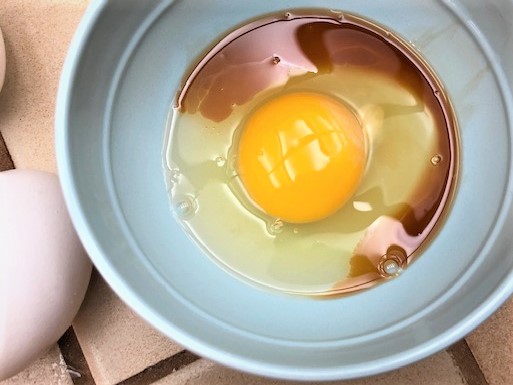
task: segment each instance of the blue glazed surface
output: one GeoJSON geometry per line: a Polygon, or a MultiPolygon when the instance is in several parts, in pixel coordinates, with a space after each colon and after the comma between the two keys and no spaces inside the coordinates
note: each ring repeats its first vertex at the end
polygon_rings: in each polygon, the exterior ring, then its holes
{"type": "MultiPolygon", "coordinates": [[[[247,285],[228,275],[198,250],[171,215],[162,170],[163,137],[169,108],[186,68],[219,37],[241,23],[262,14],[309,6],[312,1],[300,0],[277,2],[248,1],[242,6],[233,2],[200,0],[142,2],[134,0],[93,1],[74,38],[62,76],[56,116],[56,140],[59,171],[67,203],[77,230],[95,265],[117,293],[146,320],[185,347],[228,366],[266,376],[306,380],[350,379],[384,372],[426,357],[460,339],[493,312],[513,291],[511,236],[513,229],[511,214],[511,151],[513,67],[509,64],[513,56],[512,1],[489,1],[486,7],[477,1],[402,1],[382,0],[371,2],[345,0],[343,10],[359,14],[386,26],[414,44],[440,76],[454,104],[459,121],[462,153],[460,184],[449,216],[439,235],[419,259],[399,278],[369,291],[348,297],[323,301],[266,292],[247,285]]],[[[341,1],[325,0],[316,2],[314,6],[337,9],[341,1]]]]}

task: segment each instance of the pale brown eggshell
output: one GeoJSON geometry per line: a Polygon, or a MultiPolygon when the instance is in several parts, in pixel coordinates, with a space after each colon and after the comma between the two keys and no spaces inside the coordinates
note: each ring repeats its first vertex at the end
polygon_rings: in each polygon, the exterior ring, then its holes
{"type": "Polygon", "coordinates": [[[0,90],[1,92],[4,82],[5,78],[6,64],[6,60],[5,45],[2,33],[2,31],[0,28],[0,90]]]}
{"type": "Polygon", "coordinates": [[[70,325],[82,302],[87,288],[91,272],[91,263],[86,254],[73,227],[66,208],[57,176],[49,173],[25,170],[8,170],[0,173],[0,381],[21,371],[42,354],[60,338],[70,325]]]}

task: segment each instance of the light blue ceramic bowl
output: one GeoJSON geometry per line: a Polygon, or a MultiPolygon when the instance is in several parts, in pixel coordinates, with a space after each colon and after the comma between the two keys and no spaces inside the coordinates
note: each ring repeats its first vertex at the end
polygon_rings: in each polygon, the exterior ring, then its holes
{"type": "Polygon", "coordinates": [[[231,1],[190,0],[174,1],[107,0],[92,2],[74,38],[63,73],[58,100],[56,129],[58,166],[67,203],[78,232],[95,265],[121,298],[152,325],[190,350],[221,363],[256,374],[290,379],[313,380],[347,379],[384,372],[425,357],[459,340],[493,312],[513,291],[512,155],[513,2],[509,0],[470,1],[456,0],[374,0],[337,0],[231,1]],[[191,242],[170,213],[162,166],[163,137],[169,108],[187,66],[218,37],[246,20],[267,12],[312,6],[353,12],[371,18],[397,32],[417,47],[440,75],[453,101],[460,125],[462,149],[461,179],[452,210],[440,233],[423,254],[401,277],[359,295],[324,301],[265,292],[237,280],[218,267],[191,242]]]}

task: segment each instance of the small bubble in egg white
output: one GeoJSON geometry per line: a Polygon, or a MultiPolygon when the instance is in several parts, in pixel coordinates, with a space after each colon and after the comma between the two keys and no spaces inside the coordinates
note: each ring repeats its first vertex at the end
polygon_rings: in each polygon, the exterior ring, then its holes
{"type": "Polygon", "coordinates": [[[179,218],[184,219],[190,219],[196,212],[198,208],[196,199],[189,195],[183,195],[177,197],[173,205],[174,211],[179,218]]]}
{"type": "Polygon", "coordinates": [[[220,167],[224,167],[226,163],[226,159],[224,157],[220,156],[218,156],[215,160],[217,166],[220,167]]]}
{"type": "Polygon", "coordinates": [[[383,264],[383,270],[386,275],[391,277],[399,274],[402,272],[402,268],[399,265],[395,260],[389,259],[391,260],[386,260],[383,264]]]}
{"type": "Polygon", "coordinates": [[[441,155],[439,154],[434,155],[431,159],[431,161],[432,165],[437,166],[443,159],[441,155]]]}
{"type": "Polygon", "coordinates": [[[178,183],[180,178],[180,172],[178,168],[174,168],[169,171],[169,178],[172,183],[178,183]]]}
{"type": "Polygon", "coordinates": [[[393,245],[389,247],[386,254],[382,257],[378,265],[378,269],[381,275],[386,278],[398,276],[403,271],[403,267],[406,263],[408,257],[404,249],[398,246],[393,245]]]}
{"type": "Polygon", "coordinates": [[[270,224],[269,228],[269,232],[271,235],[275,235],[279,234],[283,231],[284,225],[283,221],[279,220],[281,219],[277,219],[272,223],[270,224]]]}

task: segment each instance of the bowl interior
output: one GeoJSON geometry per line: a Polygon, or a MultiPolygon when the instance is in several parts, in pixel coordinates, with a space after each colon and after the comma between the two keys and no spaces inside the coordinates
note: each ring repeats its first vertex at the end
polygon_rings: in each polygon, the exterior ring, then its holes
{"type": "MultiPolygon", "coordinates": [[[[57,144],[59,169],[68,205],[80,235],[95,264],[114,289],[134,309],[156,327],[191,350],[225,364],[256,373],[285,378],[318,379],[341,379],[373,374],[409,363],[448,345],[473,328],[505,299],[512,289],[511,214],[511,120],[513,69],[506,65],[513,57],[513,31],[507,15],[513,16],[513,3],[508,1],[472,2],[407,0],[370,2],[346,0],[342,9],[378,21],[414,44],[437,72],[453,102],[459,123],[461,144],[460,180],[452,208],[438,236],[400,278],[356,295],[324,301],[267,292],[245,284],[223,271],[195,246],[171,215],[162,168],[163,137],[170,105],[190,64],[221,36],[243,22],[266,13],[312,6],[311,0],[276,2],[248,1],[243,6],[229,1],[156,1],[116,0],[93,3],[77,34],[63,76],[57,111],[57,144]]],[[[315,6],[339,10],[339,0],[316,1],[315,6]]]]}

